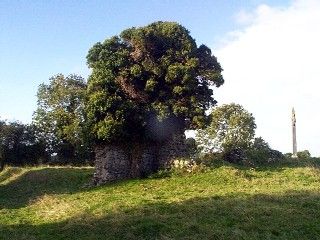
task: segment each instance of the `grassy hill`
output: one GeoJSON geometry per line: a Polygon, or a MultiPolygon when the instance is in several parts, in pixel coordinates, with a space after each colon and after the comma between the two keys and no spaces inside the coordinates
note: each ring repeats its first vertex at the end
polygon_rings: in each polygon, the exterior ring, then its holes
{"type": "Polygon", "coordinates": [[[53,239],[202,239],[320,239],[320,162],[287,163],[270,167],[252,168],[221,164],[205,172],[185,175],[173,175],[166,178],[155,178],[139,180],[129,180],[98,187],[86,187],[93,173],[93,168],[51,167],[17,168],[8,168],[0,174],[0,239],[53,239]]]}

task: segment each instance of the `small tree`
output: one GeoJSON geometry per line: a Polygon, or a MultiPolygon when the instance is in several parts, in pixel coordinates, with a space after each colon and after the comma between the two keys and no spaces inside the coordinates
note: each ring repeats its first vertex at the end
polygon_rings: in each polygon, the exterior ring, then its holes
{"type": "Polygon", "coordinates": [[[211,119],[210,125],[206,129],[198,130],[196,137],[198,143],[204,152],[223,152],[227,160],[232,161],[237,161],[243,157],[243,151],[247,150],[252,144],[256,126],[254,118],[251,113],[244,109],[241,105],[232,103],[233,104],[226,104],[219,107],[216,107],[210,115],[211,119]]]}

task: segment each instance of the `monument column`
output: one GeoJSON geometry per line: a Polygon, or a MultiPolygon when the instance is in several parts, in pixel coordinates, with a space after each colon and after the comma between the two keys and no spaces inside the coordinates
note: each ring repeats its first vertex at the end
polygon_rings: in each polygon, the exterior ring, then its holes
{"type": "Polygon", "coordinates": [[[296,132],[296,120],[295,111],[293,107],[292,109],[292,132],[293,148],[293,152],[292,156],[293,158],[297,158],[297,147],[296,132]]]}

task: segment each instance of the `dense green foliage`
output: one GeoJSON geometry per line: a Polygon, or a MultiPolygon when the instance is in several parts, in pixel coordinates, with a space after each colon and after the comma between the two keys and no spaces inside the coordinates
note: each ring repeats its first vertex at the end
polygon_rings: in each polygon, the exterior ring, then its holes
{"type": "Polygon", "coordinates": [[[297,152],[297,154],[298,158],[303,159],[307,159],[311,157],[311,155],[309,151],[307,150],[303,150],[305,151],[301,151],[297,152]]]}
{"type": "Polygon", "coordinates": [[[233,165],[218,165],[214,168],[205,172],[186,175],[174,175],[170,177],[159,179],[130,180],[93,188],[84,188],[85,184],[91,179],[93,168],[8,168],[0,174],[0,239],[6,240],[21,239],[45,239],[49,240],[80,239],[204,239],[320,239],[320,159],[294,161],[275,164],[262,168],[240,167],[233,165]]]}
{"type": "Polygon", "coordinates": [[[225,104],[221,106],[215,108],[210,115],[211,119],[210,125],[205,129],[198,131],[196,137],[197,141],[204,152],[212,152],[221,151],[225,152],[230,151],[245,150],[249,148],[252,144],[255,132],[256,125],[254,118],[251,113],[244,109],[241,105],[232,103],[233,104],[225,104]]]}
{"type": "Polygon", "coordinates": [[[188,30],[175,22],[156,22],[145,27],[126,29],[121,34],[94,45],[90,50],[87,57],[88,66],[93,70],[88,82],[88,95],[87,110],[89,121],[96,139],[111,142],[115,142],[149,138],[153,139],[164,138],[169,134],[176,131],[182,131],[188,128],[192,129],[205,126],[206,118],[205,111],[216,103],[212,96],[213,92],[210,86],[219,87],[224,81],[221,74],[222,69],[216,58],[212,54],[210,49],[204,45],[198,47],[195,41],[189,34],[188,30]]]}
{"type": "Polygon", "coordinates": [[[86,83],[82,77],[75,75],[70,75],[66,77],[60,73],[50,78],[49,84],[42,84],[39,86],[37,95],[38,99],[38,107],[34,114],[33,123],[37,128],[37,137],[46,143],[47,150],[49,154],[57,154],[58,162],[76,162],[85,161],[90,155],[90,146],[87,132],[84,105],[86,89],[86,83]]]}
{"type": "Polygon", "coordinates": [[[225,160],[231,162],[239,162],[247,158],[247,152],[252,146],[256,125],[253,116],[239,104],[232,103],[230,104],[225,104],[214,109],[211,114],[211,122],[207,128],[198,130],[196,137],[198,145],[202,152],[207,153],[213,153],[215,152],[222,153],[225,160]]]}
{"type": "Polygon", "coordinates": [[[35,126],[31,125],[27,125],[17,122],[10,122],[0,121],[0,172],[5,164],[19,166],[28,164],[30,165],[44,162],[49,158],[45,150],[45,144],[39,140],[36,136],[36,130],[35,126]]]}
{"type": "Polygon", "coordinates": [[[254,164],[272,163],[273,162],[284,160],[285,156],[279,151],[272,149],[266,141],[260,137],[254,139],[253,145],[251,147],[247,152],[247,158],[254,164]]]}
{"type": "MultiPolygon", "coordinates": [[[[307,159],[311,157],[311,155],[309,151],[310,150],[302,150],[304,151],[299,151],[297,152],[297,156],[294,156],[300,159],[307,159]]],[[[293,158],[293,154],[291,153],[286,153],[283,155],[287,158],[293,158]]]]}

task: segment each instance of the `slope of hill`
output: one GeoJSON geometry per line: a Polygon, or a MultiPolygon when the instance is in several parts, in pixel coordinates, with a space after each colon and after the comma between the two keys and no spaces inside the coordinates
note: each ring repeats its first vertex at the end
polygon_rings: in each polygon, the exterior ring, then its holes
{"type": "Polygon", "coordinates": [[[275,239],[320,239],[320,163],[285,164],[271,167],[255,168],[238,167],[233,165],[223,164],[205,172],[185,175],[175,175],[165,178],[154,178],[139,180],[129,180],[98,187],[85,187],[93,173],[93,168],[52,167],[8,168],[0,174],[0,239],[101,239],[275,239]]]}

